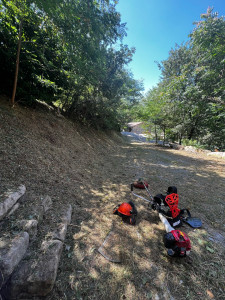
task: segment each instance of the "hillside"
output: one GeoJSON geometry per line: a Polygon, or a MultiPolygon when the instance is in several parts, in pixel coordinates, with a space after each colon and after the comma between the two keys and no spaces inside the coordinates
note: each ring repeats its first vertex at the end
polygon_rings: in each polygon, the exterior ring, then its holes
{"type": "MultiPolygon", "coordinates": [[[[27,190],[20,208],[5,222],[0,223],[1,235],[13,234],[15,220],[29,214],[34,206],[38,206],[41,198],[47,195],[51,197],[53,205],[39,229],[37,238],[30,248],[39,249],[41,242],[53,228],[53,221],[68,203],[72,205],[72,218],[67,232],[54,289],[45,299],[180,299],[224,299],[225,292],[223,283],[225,262],[224,257],[225,230],[224,225],[224,160],[207,156],[203,153],[191,153],[158,147],[150,144],[131,141],[113,132],[105,133],[75,124],[45,108],[32,109],[18,106],[10,108],[6,99],[0,98],[0,194],[21,184],[25,185],[27,190]],[[194,216],[202,218],[204,229],[194,230],[185,225],[183,230],[189,235],[193,245],[191,255],[183,260],[168,258],[162,240],[164,229],[156,213],[148,210],[145,201],[131,197],[130,183],[138,177],[144,177],[149,182],[151,194],[164,193],[169,185],[177,185],[180,198],[180,207],[189,207],[194,216]],[[112,227],[116,234],[114,243],[122,254],[122,264],[114,264],[107,261],[97,251],[112,227]],[[137,225],[133,227],[122,223],[118,216],[112,214],[113,208],[118,204],[132,199],[138,208],[137,225]]],[[[139,193],[146,197],[145,192],[139,193]]]]}

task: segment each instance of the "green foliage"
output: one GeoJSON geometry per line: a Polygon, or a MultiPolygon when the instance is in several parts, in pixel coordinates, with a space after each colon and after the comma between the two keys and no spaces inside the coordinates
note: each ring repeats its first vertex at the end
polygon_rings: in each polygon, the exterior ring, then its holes
{"type": "Polygon", "coordinates": [[[166,132],[168,138],[172,140],[178,140],[181,142],[184,137],[186,145],[188,140],[198,140],[197,145],[201,145],[206,146],[210,149],[219,148],[221,151],[225,149],[225,63],[225,21],[223,17],[219,18],[217,13],[213,13],[212,9],[208,9],[206,14],[201,15],[202,20],[195,23],[196,27],[191,35],[189,40],[185,45],[177,46],[170,51],[168,59],[162,62],[158,65],[162,73],[162,79],[158,86],[150,90],[144,101],[144,112],[142,119],[157,125],[166,132]]]}
{"type": "Polygon", "coordinates": [[[204,149],[206,148],[202,145],[196,140],[183,139],[182,142],[183,145],[186,146],[192,146],[199,149],[204,149]]]}
{"type": "Polygon", "coordinates": [[[26,104],[33,103],[36,98],[49,103],[57,102],[59,107],[63,108],[63,113],[77,120],[100,127],[117,127],[120,117],[118,112],[122,98],[130,99],[130,103],[134,102],[134,97],[138,97],[141,88],[124,67],[131,61],[135,49],[122,45],[122,40],[126,33],[125,24],[121,23],[120,15],[116,10],[116,1],[104,0],[99,1],[89,0],[85,1],[75,0],[14,0],[10,1],[2,0],[0,4],[0,19],[1,23],[0,34],[0,59],[2,63],[0,74],[3,80],[0,84],[0,91],[7,94],[11,93],[13,82],[18,38],[19,22],[23,23],[22,45],[21,49],[17,92],[16,96],[17,100],[26,104]]]}

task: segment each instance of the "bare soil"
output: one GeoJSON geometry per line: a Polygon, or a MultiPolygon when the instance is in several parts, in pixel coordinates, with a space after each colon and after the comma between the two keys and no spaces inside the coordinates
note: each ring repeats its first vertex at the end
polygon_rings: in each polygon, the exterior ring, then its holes
{"type": "MultiPolygon", "coordinates": [[[[50,213],[53,219],[68,202],[73,208],[72,220],[68,230],[63,252],[54,289],[45,299],[113,299],[156,299],[180,299],[225,299],[224,279],[225,255],[224,247],[225,243],[224,207],[225,185],[225,160],[207,156],[203,153],[194,153],[163,148],[150,144],[130,140],[115,133],[105,133],[75,124],[45,109],[33,109],[17,106],[11,109],[5,99],[0,98],[0,193],[24,183],[27,191],[20,210],[2,226],[3,230],[13,228],[12,224],[22,215],[29,215],[32,207],[37,206],[42,196],[49,195],[53,201],[53,208],[50,213]],[[165,231],[156,212],[149,210],[147,203],[131,195],[129,184],[139,177],[143,177],[148,181],[151,194],[164,193],[171,184],[177,186],[180,199],[180,208],[189,208],[193,216],[200,217],[203,222],[203,228],[196,230],[184,225],[182,230],[188,234],[192,243],[192,250],[190,256],[182,259],[168,257],[162,239],[165,231]],[[113,209],[117,204],[134,200],[138,211],[137,225],[133,226],[121,222],[120,218],[112,214],[113,209]],[[115,256],[120,256],[121,264],[110,263],[97,251],[110,231],[113,231],[115,238],[110,239],[112,253],[115,247],[115,256]]],[[[47,221],[35,244],[37,247],[52,225],[47,221]]],[[[141,196],[148,197],[144,191],[137,191],[141,196]]]]}

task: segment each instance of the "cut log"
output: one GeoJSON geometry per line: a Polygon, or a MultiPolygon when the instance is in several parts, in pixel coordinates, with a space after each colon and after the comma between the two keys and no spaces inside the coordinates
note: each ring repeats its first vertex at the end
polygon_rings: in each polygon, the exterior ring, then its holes
{"type": "Polygon", "coordinates": [[[69,205],[65,207],[62,213],[61,219],[61,223],[58,224],[56,230],[52,233],[52,237],[53,239],[57,239],[63,241],[65,240],[66,233],[67,231],[67,227],[69,223],[70,225],[71,219],[72,209],[71,205],[69,205]]]}
{"type": "Polygon", "coordinates": [[[36,220],[20,220],[18,221],[17,221],[16,225],[18,228],[23,230],[24,231],[28,232],[30,239],[30,241],[34,241],[36,237],[37,233],[37,229],[38,221],[36,220]]]}
{"type": "Polygon", "coordinates": [[[20,204],[21,203],[16,203],[9,212],[8,215],[9,216],[10,216],[19,208],[20,204]]]}
{"type": "Polygon", "coordinates": [[[50,209],[52,205],[52,201],[50,197],[51,196],[45,196],[42,201],[42,205],[44,210],[44,214],[45,213],[50,209]]]}
{"type": "Polygon", "coordinates": [[[18,271],[13,274],[11,281],[11,299],[29,299],[35,296],[46,296],[53,288],[56,277],[61,254],[63,246],[62,242],[58,240],[51,240],[53,241],[43,242],[42,245],[42,252],[37,260],[28,261],[24,261],[18,271]]]}
{"type": "Polygon", "coordinates": [[[25,191],[26,191],[26,187],[24,185],[20,185],[16,192],[9,193],[4,201],[0,203],[0,220],[2,220],[12,208],[16,203],[21,196],[24,195],[25,191]]]}
{"type": "Polygon", "coordinates": [[[27,232],[23,232],[14,238],[13,240],[9,241],[5,239],[1,239],[0,248],[0,268],[4,278],[4,281],[8,280],[7,279],[12,273],[18,264],[22,259],[27,250],[29,243],[29,235],[27,232]]]}

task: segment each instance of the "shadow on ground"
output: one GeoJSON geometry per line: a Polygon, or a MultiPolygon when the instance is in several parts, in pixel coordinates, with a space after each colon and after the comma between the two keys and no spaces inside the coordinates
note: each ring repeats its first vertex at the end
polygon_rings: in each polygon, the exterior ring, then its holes
{"type": "MultiPolygon", "coordinates": [[[[224,161],[198,154],[160,148],[148,143],[127,142],[126,139],[112,133],[105,134],[73,124],[67,120],[44,112],[21,108],[10,109],[4,104],[0,109],[0,159],[1,165],[0,176],[1,182],[0,193],[10,187],[25,184],[27,188],[27,197],[24,203],[24,210],[37,203],[41,195],[50,195],[53,201],[52,214],[56,214],[69,202],[73,208],[72,219],[67,234],[54,289],[45,299],[104,299],[156,299],[180,299],[224,299],[224,229],[224,161]],[[203,228],[195,231],[185,225],[183,229],[190,237],[192,244],[191,256],[183,259],[172,259],[168,257],[162,241],[164,229],[156,213],[148,210],[147,204],[138,199],[131,198],[130,183],[139,177],[144,177],[149,183],[150,190],[153,195],[160,192],[164,193],[170,185],[176,185],[180,198],[180,207],[188,207],[194,216],[199,217],[203,220],[203,228]],[[112,227],[115,231],[118,237],[122,263],[118,264],[110,263],[97,251],[112,227]],[[121,223],[121,219],[111,213],[115,205],[131,200],[135,201],[138,211],[137,225],[133,226],[121,223]],[[217,234],[223,237],[218,241],[217,234]]],[[[40,233],[36,244],[40,244],[43,237],[40,233]]],[[[138,191],[142,195],[147,196],[144,192],[138,191]]]]}

